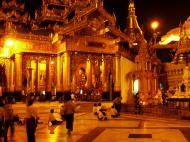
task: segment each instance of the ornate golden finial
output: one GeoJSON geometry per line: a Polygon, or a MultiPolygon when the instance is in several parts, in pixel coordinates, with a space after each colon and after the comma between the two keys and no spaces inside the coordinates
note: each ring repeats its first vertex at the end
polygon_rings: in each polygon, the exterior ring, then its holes
{"type": "Polygon", "coordinates": [[[130,47],[131,45],[131,48],[135,47],[136,43],[135,45],[134,43],[138,42],[139,36],[141,36],[143,33],[141,29],[138,24],[137,17],[135,13],[135,9],[134,0],[130,0],[129,2],[128,13],[127,21],[126,26],[127,24],[125,31],[125,32],[129,37],[131,42],[130,47]]]}
{"type": "Polygon", "coordinates": [[[135,8],[134,4],[134,0],[130,0],[129,3],[129,8],[135,8]]]}

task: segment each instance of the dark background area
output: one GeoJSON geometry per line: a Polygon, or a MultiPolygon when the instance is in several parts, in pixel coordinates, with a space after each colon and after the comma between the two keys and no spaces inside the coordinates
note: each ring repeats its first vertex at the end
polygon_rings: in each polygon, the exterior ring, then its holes
{"type": "MultiPolygon", "coordinates": [[[[166,34],[169,30],[178,26],[181,20],[182,24],[190,15],[190,1],[188,0],[135,0],[135,2],[136,14],[139,25],[143,30],[146,38],[150,38],[152,31],[150,27],[150,23],[154,20],[158,20],[160,24],[160,25],[157,30],[160,34],[160,36],[166,34]]],[[[121,29],[122,31],[126,26],[126,22],[128,14],[128,6],[129,0],[104,0],[104,5],[108,12],[112,14],[115,13],[117,20],[118,25],[121,29]]]]}

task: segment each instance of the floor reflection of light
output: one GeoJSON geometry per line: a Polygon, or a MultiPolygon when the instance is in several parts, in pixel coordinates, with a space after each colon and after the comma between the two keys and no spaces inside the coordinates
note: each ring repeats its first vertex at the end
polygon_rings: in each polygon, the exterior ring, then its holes
{"type": "Polygon", "coordinates": [[[60,141],[60,137],[62,137],[64,142],[67,142],[68,141],[68,137],[65,135],[67,135],[65,131],[65,125],[56,125],[58,126],[53,126],[49,127],[49,129],[50,141],[48,142],[58,142],[59,139],[60,141]],[[51,132],[55,132],[53,133],[51,135],[51,132]]]}

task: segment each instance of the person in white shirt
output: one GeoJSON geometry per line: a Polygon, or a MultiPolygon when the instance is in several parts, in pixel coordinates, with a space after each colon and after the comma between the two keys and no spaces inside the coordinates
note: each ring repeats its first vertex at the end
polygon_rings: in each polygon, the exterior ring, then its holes
{"type": "Polygon", "coordinates": [[[99,109],[99,111],[97,113],[98,120],[107,120],[106,111],[103,109],[99,109]]]}
{"type": "Polygon", "coordinates": [[[93,106],[93,110],[92,110],[94,115],[97,115],[97,105],[96,102],[93,106]]]}
{"type": "Polygon", "coordinates": [[[52,125],[57,125],[62,123],[62,121],[57,120],[55,117],[54,113],[54,109],[51,109],[50,112],[49,116],[49,120],[47,121],[51,122],[52,125]]]}
{"type": "Polygon", "coordinates": [[[26,109],[26,117],[25,115],[26,124],[27,140],[29,142],[35,142],[35,133],[37,125],[37,122],[39,118],[38,117],[37,108],[33,106],[33,100],[31,99],[27,101],[29,102],[28,103],[26,109]]]}

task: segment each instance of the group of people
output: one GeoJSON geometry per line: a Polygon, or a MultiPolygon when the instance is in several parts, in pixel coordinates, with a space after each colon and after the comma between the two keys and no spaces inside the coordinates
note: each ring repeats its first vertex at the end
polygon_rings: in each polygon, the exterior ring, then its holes
{"type": "Polygon", "coordinates": [[[16,122],[21,125],[25,123],[26,125],[27,138],[28,142],[35,142],[35,129],[36,131],[38,117],[36,108],[35,108],[31,105],[33,104],[33,100],[31,99],[27,101],[27,104],[25,117],[24,121],[21,121],[18,115],[14,113],[12,105],[13,101],[13,97],[9,96],[5,97],[1,97],[0,100],[0,140],[4,142],[7,142],[8,140],[8,131],[10,127],[10,137],[12,140],[15,130],[14,123],[16,122]]]}
{"type": "MultiPolygon", "coordinates": [[[[38,110],[37,106],[33,105],[34,101],[34,99],[31,95],[31,97],[28,97],[26,103],[26,111],[25,116],[23,121],[21,121],[17,114],[14,113],[12,105],[12,97],[6,97],[4,98],[0,97],[0,141],[5,142],[9,141],[8,140],[7,134],[8,136],[8,130],[10,127],[10,139],[13,139],[14,131],[15,127],[14,126],[15,120],[19,122],[23,125],[25,124],[26,128],[27,141],[30,142],[35,142],[35,135],[36,129],[39,123],[38,121],[39,119],[38,110]]],[[[60,113],[62,117],[66,122],[66,125],[67,133],[70,135],[73,130],[74,115],[75,109],[75,103],[72,101],[71,96],[72,95],[66,95],[64,99],[64,104],[61,109],[60,113]]],[[[53,125],[61,124],[62,121],[57,121],[55,117],[54,116],[54,111],[52,108],[50,111],[49,120],[52,124],[53,125]]]]}
{"type": "MultiPolygon", "coordinates": [[[[107,120],[107,108],[99,102],[100,103],[95,103],[93,106],[93,114],[96,115],[97,115],[98,120],[107,120]]],[[[113,103],[110,109],[110,116],[113,118],[120,116],[121,106],[121,97],[116,97],[113,101],[113,103]]]]}
{"type": "Polygon", "coordinates": [[[55,119],[57,118],[54,115],[54,110],[52,109],[50,110],[49,121],[48,119],[50,126],[54,125],[58,125],[62,123],[65,119],[66,123],[66,127],[68,135],[70,135],[73,130],[74,114],[76,107],[76,105],[73,100],[71,95],[68,95],[64,96],[64,103],[61,107],[60,111],[60,115],[62,120],[55,119]]]}
{"type": "Polygon", "coordinates": [[[11,137],[13,136],[14,132],[14,115],[12,105],[12,98],[10,97],[6,98],[2,98],[1,96],[0,101],[0,134],[1,140],[4,139],[4,142],[7,142],[7,136],[8,130],[10,127],[11,131],[11,137]]]}

